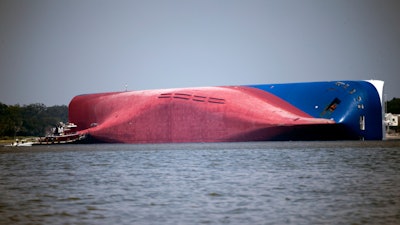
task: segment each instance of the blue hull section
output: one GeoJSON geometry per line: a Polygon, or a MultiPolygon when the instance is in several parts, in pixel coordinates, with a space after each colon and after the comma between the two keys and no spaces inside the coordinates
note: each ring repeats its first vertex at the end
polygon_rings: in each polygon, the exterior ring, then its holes
{"type": "MultiPolygon", "coordinates": [[[[322,139],[341,140],[346,139],[353,140],[357,139],[366,140],[383,140],[382,117],[382,105],[379,90],[372,83],[365,81],[333,81],[331,82],[319,82],[299,83],[279,84],[257,85],[249,85],[249,87],[260,89],[275,95],[315,118],[322,118],[334,120],[336,124],[323,126],[305,128],[316,135],[323,135],[322,139]]],[[[308,139],[302,136],[304,129],[299,128],[299,132],[294,131],[293,137],[298,136],[300,140],[308,139]]]]}

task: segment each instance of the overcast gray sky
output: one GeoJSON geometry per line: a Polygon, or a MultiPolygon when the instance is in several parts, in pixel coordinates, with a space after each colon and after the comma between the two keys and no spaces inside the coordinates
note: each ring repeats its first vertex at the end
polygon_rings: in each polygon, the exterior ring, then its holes
{"type": "Polygon", "coordinates": [[[7,104],[18,104],[43,103],[49,106],[67,104],[77,94],[124,90],[127,83],[129,90],[207,86],[299,82],[350,79],[351,80],[380,79],[386,81],[386,93],[389,99],[400,96],[400,1],[378,0],[374,1],[362,0],[345,1],[339,0],[259,0],[134,0],[130,1],[78,0],[24,0],[0,0],[0,102],[7,104]]]}

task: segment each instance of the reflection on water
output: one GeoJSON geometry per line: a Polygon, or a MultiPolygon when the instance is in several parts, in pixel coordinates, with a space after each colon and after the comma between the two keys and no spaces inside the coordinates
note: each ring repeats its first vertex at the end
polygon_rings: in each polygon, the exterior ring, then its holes
{"type": "Polygon", "coordinates": [[[268,142],[246,143],[180,144],[145,145],[90,145],[36,146],[25,148],[0,148],[0,224],[211,224],[400,224],[400,141],[380,142],[268,142]]]}

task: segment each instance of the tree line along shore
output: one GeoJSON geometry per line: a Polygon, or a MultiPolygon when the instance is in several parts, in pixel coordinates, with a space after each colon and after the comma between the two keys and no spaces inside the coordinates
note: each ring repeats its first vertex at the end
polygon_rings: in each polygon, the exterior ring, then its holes
{"type": "Polygon", "coordinates": [[[2,143],[15,140],[17,138],[24,138],[45,136],[49,132],[51,128],[56,126],[61,121],[68,121],[68,107],[65,105],[57,105],[48,107],[44,104],[38,103],[20,106],[21,105],[7,105],[0,102],[0,139],[2,143]]]}

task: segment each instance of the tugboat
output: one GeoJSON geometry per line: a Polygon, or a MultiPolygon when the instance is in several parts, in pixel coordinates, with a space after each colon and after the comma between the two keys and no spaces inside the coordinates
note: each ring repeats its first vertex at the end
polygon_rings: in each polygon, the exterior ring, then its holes
{"type": "Polygon", "coordinates": [[[38,139],[37,142],[33,143],[35,145],[39,145],[58,144],[63,144],[76,143],[81,141],[85,139],[87,135],[81,134],[76,132],[77,127],[78,126],[73,123],[69,123],[58,122],[60,123],[56,125],[57,126],[52,128],[50,134],[47,135],[38,139]]]}

